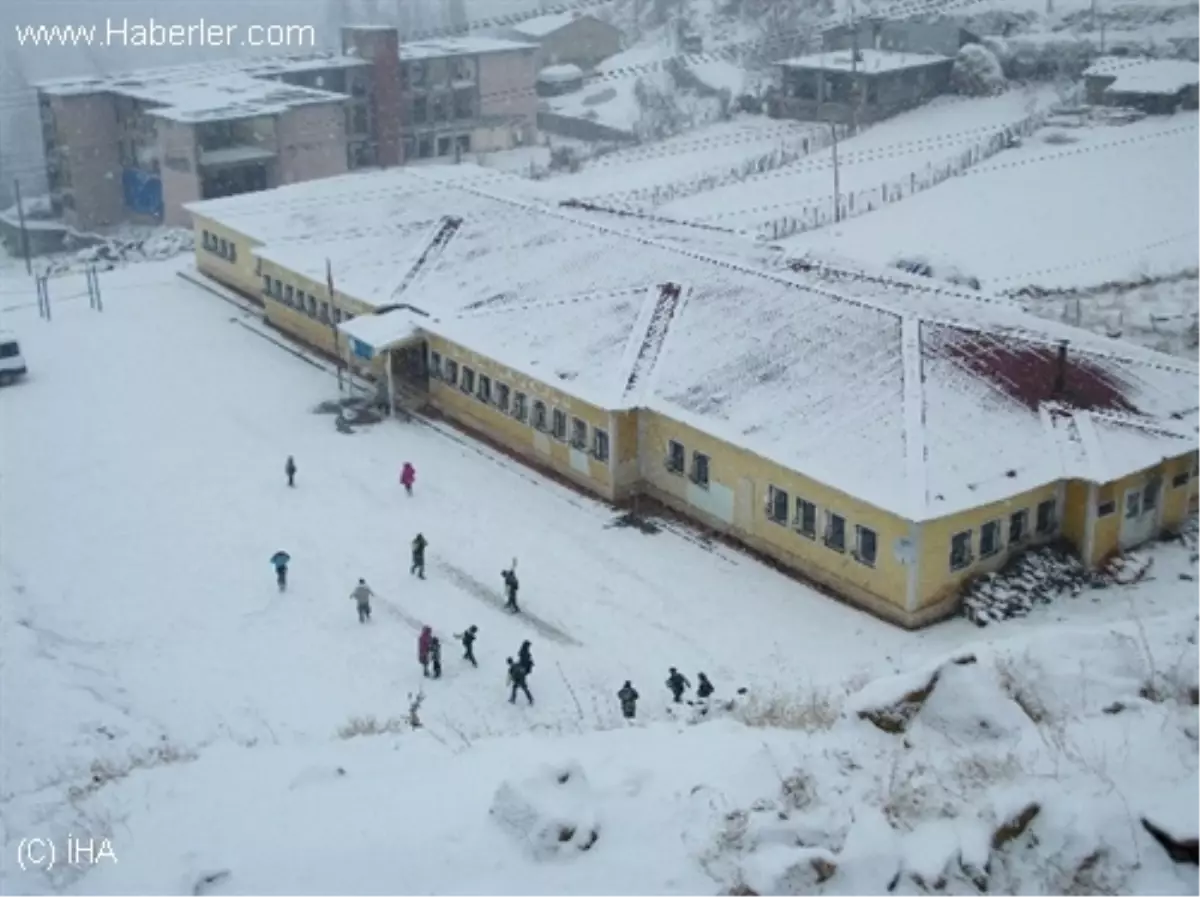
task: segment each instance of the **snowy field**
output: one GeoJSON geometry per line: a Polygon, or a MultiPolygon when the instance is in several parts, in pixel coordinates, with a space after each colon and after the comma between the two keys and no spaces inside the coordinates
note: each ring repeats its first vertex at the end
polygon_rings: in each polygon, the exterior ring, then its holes
{"type": "MultiPolygon", "coordinates": [[[[846,196],[916,178],[958,156],[999,129],[1015,123],[1057,100],[1057,92],[1043,88],[1031,92],[1013,90],[999,97],[967,100],[957,97],[943,97],[923,107],[872,126],[858,135],[838,143],[840,190],[846,196]]],[[[802,216],[806,207],[829,205],[833,190],[832,148],[828,148],[810,158],[752,179],[661,205],[656,211],[675,218],[696,220],[749,231],[782,216],[802,216]]]]}
{"type": "MultiPolygon", "coordinates": [[[[1180,546],[1158,548],[1153,582],[1071,598],[992,631],[974,666],[953,666],[912,723],[908,747],[855,715],[895,699],[935,665],[985,634],[961,621],[909,635],[841,605],[734,552],[667,530],[651,536],[609,526],[614,513],[438,426],[387,422],[346,436],[310,408],[337,393],[329,373],[272,344],[254,318],[175,276],[176,261],[102,274],[104,313],[78,299],[56,302],[52,324],[38,320],[19,267],[0,269],[5,310],[0,327],[19,332],[31,375],[0,395],[6,438],[0,445],[4,538],[0,551],[0,691],[3,695],[0,892],[9,893],[714,893],[741,879],[763,893],[800,889],[811,855],[785,846],[801,836],[842,868],[814,891],[879,892],[903,865],[905,894],[944,865],[955,892],[982,869],[988,832],[1031,797],[1042,804],[1038,849],[993,862],[995,890],[1053,892],[1082,865],[1136,893],[1198,893],[1194,868],[1172,866],[1135,817],[1195,836],[1196,712],[1185,692],[1195,681],[1195,581],[1195,564],[1180,546]],[[663,680],[668,666],[710,675],[721,698],[746,685],[751,701],[727,720],[694,727],[670,712],[663,680]],[[16,862],[21,838],[60,837],[109,836],[119,864],[23,872],[16,862]],[[601,834],[591,850],[550,863],[530,854],[542,837],[524,827],[548,814],[601,834]],[[534,707],[506,703],[504,658],[532,639],[534,707]],[[446,678],[423,681],[414,653],[418,624],[430,623],[445,642],[446,678]],[[525,618],[497,611],[499,573],[517,556],[525,618]],[[361,575],[379,593],[372,625],[359,626],[347,594],[361,575]],[[623,732],[614,695],[626,677],[642,691],[638,726],[623,732]],[[428,581],[408,577],[408,542],[418,530],[430,540],[428,581]],[[452,634],[479,624],[479,671],[461,664],[452,634]],[[277,594],[267,559],[280,548],[293,555],[290,591],[277,594]],[[583,768],[566,786],[524,779],[573,761],[583,768]],[[951,832],[929,814],[942,800],[968,820],[951,832]],[[417,466],[416,495],[407,499],[395,481],[402,460],[417,466]],[[807,734],[741,727],[736,718],[781,723],[807,734]],[[299,463],[298,489],[286,488],[282,467],[288,453],[299,463]],[[411,731],[411,698],[423,690],[419,732],[411,731]],[[1014,708],[1038,699],[1041,721],[1014,708]],[[787,820],[760,809],[785,799],[787,820]],[[885,677],[843,702],[847,689],[885,677]],[[901,832],[881,839],[884,816],[901,832]]],[[[81,293],[83,282],[53,281],[51,297],[81,293]]]]}
{"type": "Polygon", "coordinates": [[[741,115],[730,121],[714,123],[665,140],[621,150],[588,162],[580,172],[555,178],[548,185],[563,198],[588,199],[613,195],[621,196],[713,175],[721,175],[751,159],[777,151],[794,152],[800,150],[804,141],[819,133],[816,125],[798,122],[783,122],[758,115],[741,115]]]}
{"type": "Polygon", "coordinates": [[[938,187],[842,224],[789,238],[783,243],[791,252],[832,252],[886,265],[899,257],[920,256],[979,278],[986,289],[1007,290],[1029,285],[1048,287],[1092,286],[1143,275],[1170,274],[1197,266],[1198,175],[1196,162],[1197,114],[1182,113],[1127,125],[1044,129],[1016,150],[1007,151],[938,187]]]}

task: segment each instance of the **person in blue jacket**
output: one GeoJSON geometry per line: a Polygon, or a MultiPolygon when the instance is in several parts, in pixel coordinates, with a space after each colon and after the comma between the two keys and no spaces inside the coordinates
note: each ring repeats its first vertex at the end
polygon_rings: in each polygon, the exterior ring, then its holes
{"type": "Polygon", "coordinates": [[[290,557],[285,551],[278,551],[271,557],[271,562],[276,572],[276,578],[278,587],[280,591],[286,590],[287,582],[287,570],[290,557]]]}

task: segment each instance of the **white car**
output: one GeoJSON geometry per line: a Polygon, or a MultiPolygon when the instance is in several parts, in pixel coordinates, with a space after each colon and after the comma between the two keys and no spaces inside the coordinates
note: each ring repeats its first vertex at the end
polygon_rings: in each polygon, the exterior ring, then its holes
{"type": "Polygon", "coordinates": [[[5,332],[0,332],[0,385],[7,385],[25,375],[27,371],[18,340],[15,335],[5,332]]]}

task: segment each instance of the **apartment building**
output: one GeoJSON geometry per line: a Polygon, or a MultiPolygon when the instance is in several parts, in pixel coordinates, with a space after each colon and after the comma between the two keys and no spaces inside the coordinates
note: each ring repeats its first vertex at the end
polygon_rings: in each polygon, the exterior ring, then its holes
{"type": "Polygon", "coordinates": [[[398,29],[390,26],[347,26],[342,33],[343,53],[184,65],[87,78],[60,79],[36,83],[49,188],[53,208],[67,226],[88,232],[126,221],[187,225],[185,204],[337,175],[363,168],[512,148],[536,140],[536,45],[492,38],[465,37],[400,44],[398,29]]]}

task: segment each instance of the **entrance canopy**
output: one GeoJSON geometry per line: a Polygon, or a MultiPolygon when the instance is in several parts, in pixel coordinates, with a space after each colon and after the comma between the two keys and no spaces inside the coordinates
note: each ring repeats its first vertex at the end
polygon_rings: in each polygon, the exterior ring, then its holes
{"type": "Polygon", "coordinates": [[[385,312],[358,316],[337,325],[337,329],[349,338],[353,353],[360,358],[370,359],[380,353],[412,341],[419,333],[414,313],[406,309],[394,309],[385,312]]]}

